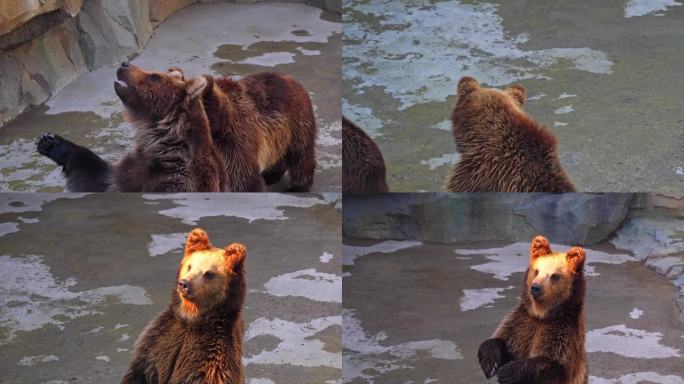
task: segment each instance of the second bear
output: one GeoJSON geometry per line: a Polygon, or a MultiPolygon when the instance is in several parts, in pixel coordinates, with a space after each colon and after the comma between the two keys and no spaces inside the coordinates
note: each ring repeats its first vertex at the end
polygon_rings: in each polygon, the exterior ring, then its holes
{"type": "Polygon", "coordinates": [[[482,88],[476,80],[470,77],[463,77],[458,84],[456,104],[452,114],[453,134],[460,159],[446,185],[446,190],[453,192],[575,192],[575,187],[561,165],[556,149],[557,143],[555,138],[548,128],[538,123],[523,110],[526,97],[524,88],[518,84],[502,90],[490,88],[482,88]]]}

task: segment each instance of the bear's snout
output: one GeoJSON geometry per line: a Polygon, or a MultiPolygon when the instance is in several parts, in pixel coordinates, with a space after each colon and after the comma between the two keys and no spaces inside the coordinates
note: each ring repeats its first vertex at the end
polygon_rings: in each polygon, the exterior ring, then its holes
{"type": "Polygon", "coordinates": [[[183,279],[178,282],[178,288],[181,293],[186,294],[190,294],[192,290],[191,287],[191,283],[188,281],[184,279],[183,279]]]}
{"type": "Polygon", "coordinates": [[[537,298],[541,296],[543,292],[543,289],[541,285],[535,283],[531,285],[530,290],[531,295],[535,298],[537,298]]]}

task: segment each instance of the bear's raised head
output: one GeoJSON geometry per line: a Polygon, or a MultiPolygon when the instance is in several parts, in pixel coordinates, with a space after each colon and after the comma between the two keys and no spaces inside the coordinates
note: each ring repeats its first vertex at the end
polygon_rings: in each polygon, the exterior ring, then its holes
{"type": "Polygon", "coordinates": [[[175,111],[179,110],[182,103],[188,97],[193,98],[201,95],[206,88],[208,82],[206,77],[202,76],[192,79],[186,79],[182,71],[176,67],[171,68],[166,72],[150,72],[128,63],[123,63],[117,71],[117,79],[114,84],[115,91],[126,108],[129,117],[144,124],[157,122],[173,115],[175,111]]]}
{"type": "Polygon", "coordinates": [[[530,314],[538,318],[545,318],[553,310],[567,303],[581,304],[584,296],[584,283],[583,268],[585,260],[585,251],[579,247],[573,247],[564,253],[552,251],[548,240],[542,236],[536,236],[531,244],[530,258],[526,276],[526,282],[524,296],[530,297],[528,310],[530,314]]]}
{"type": "Polygon", "coordinates": [[[190,232],[187,238],[185,249],[185,255],[178,270],[176,291],[179,301],[176,311],[179,316],[187,320],[194,320],[201,315],[214,309],[220,307],[228,311],[239,310],[237,303],[241,302],[241,298],[244,294],[244,263],[246,255],[246,246],[235,242],[223,249],[212,247],[207,234],[204,230],[198,228],[190,232]]]}

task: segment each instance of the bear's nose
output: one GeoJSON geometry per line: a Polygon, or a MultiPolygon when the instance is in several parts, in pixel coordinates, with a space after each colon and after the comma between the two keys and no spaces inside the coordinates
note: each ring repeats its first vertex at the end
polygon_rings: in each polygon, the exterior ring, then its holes
{"type": "Polygon", "coordinates": [[[183,279],[179,281],[178,286],[179,290],[183,293],[190,293],[191,289],[191,287],[190,282],[184,279],[183,279]]]}
{"type": "Polygon", "coordinates": [[[125,61],[121,63],[121,67],[124,68],[126,68],[130,66],[129,62],[125,61]]]}
{"type": "Polygon", "coordinates": [[[543,291],[541,285],[535,283],[534,285],[533,283],[530,289],[531,294],[535,297],[537,297],[541,295],[543,291]]]}

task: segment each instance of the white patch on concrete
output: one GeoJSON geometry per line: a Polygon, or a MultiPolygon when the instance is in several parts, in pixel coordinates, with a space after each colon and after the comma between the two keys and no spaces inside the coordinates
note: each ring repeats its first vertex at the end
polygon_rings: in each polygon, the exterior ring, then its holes
{"type": "Polygon", "coordinates": [[[680,166],[675,166],[673,170],[676,175],[684,175],[684,167],[680,166]]]}
{"type": "Polygon", "coordinates": [[[324,302],[341,303],[342,299],[342,279],[339,275],[318,272],[314,269],[307,269],[277,276],[270,279],[264,285],[268,294],[279,297],[285,297],[289,296],[304,297],[315,301],[324,302]]]}
{"type": "Polygon", "coordinates": [[[637,308],[635,308],[629,313],[630,318],[634,319],[638,319],[643,315],[643,311],[637,308]]]}
{"type": "Polygon", "coordinates": [[[87,335],[90,334],[94,334],[99,332],[103,330],[105,328],[101,326],[98,326],[89,331],[82,333],[87,335]]]}
{"type": "Polygon", "coordinates": [[[487,3],[472,4],[454,0],[431,4],[427,8],[421,3],[394,1],[354,3],[351,7],[354,11],[378,17],[380,26],[353,19],[350,12],[345,12],[343,18],[345,39],[351,43],[343,45],[343,56],[346,60],[343,69],[343,79],[354,82],[354,91],[358,93],[375,86],[382,88],[401,103],[400,109],[405,109],[412,105],[433,101],[443,101],[454,94],[458,79],[465,75],[473,76],[482,83],[491,86],[503,86],[522,79],[550,79],[543,69],[569,63],[567,68],[601,74],[611,73],[613,64],[603,52],[586,47],[578,48],[553,48],[538,50],[525,50],[519,47],[530,40],[526,34],[512,35],[504,29],[496,5],[487,3]],[[381,28],[390,24],[395,28],[381,28]]]}
{"type": "Polygon", "coordinates": [[[324,252],[323,255],[320,256],[319,259],[321,263],[329,263],[334,257],[334,255],[328,252],[324,252]]]}
{"type": "Polygon", "coordinates": [[[337,133],[339,137],[342,127],[342,123],[341,119],[336,121],[329,124],[321,124],[319,121],[319,126],[317,140],[317,144],[324,146],[340,146],[343,141],[339,138],[334,136],[333,133],[337,133]]]}
{"type": "Polygon", "coordinates": [[[110,358],[108,356],[104,355],[98,355],[100,356],[96,356],[95,359],[100,361],[109,362],[110,360],[110,358]]]}
{"type": "Polygon", "coordinates": [[[333,326],[341,326],[342,320],[340,316],[314,318],[308,323],[297,323],[279,319],[273,319],[259,318],[250,323],[244,338],[246,342],[255,337],[263,335],[274,336],[280,340],[275,349],[268,351],[262,351],[252,356],[243,357],[244,366],[251,364],[275,364],[279,365],[286,364],[307,367],[328,367],[340,369],[342,365],[341,353],[332,353],[325,350],[323,341],[316,339],[317,334],[333,326]]]}
{"type": "Polygon", "coordinates": [[[404,241],[388,240],[368,246],[359,246],[343,245],[343,256],[342,265],[353,265],[356,258],[373,253],[393,253],[400,250],[422,245],[422,242],[414,241],[404,241]]]}
{"type": "Polygon", "coordinates": [[[6,222],[4,223],[0,223],[0,237],[1,237],[7,234],[17,232],[19,231],[18,224],[19,223],[10,222],[6,222]]]}
{"type": "Polygon", "coordinates": [[[118,342],[124,342],[130,339],[130,337],[127,333],[123,333],[118,340],[118,342]]]}
{"type": "MultiPolygon", "coordinates": [[[[484,255],[489,261],[483,264],[472,266],[472,269],[485,273],[492,274],[494,278],[506,281],[514,273],[524,272],[528,265],[530,244],[526,242],[519,242],[497,248],[483,249],[458,249],[453,252],[459,255],[484,255]]],[[[635,261],[634,257],[624,254],[611,254],[584,248],[586,252],[585,271],[585,275],[590,276],[595,276],[599,275],[595,270],[593,264],[620,264],[629,261],[635,261]]],[[[551,247],[554,251],[562,252],[572,247],[567,245],[552,244],[551,247]]]]}
{"type": "Polygon", "coordinates": [[[116,349],[117,353],[125,352],[128,351],[128,348],[118,348],[116,349]]]}
{"type": "Polygon", "coordinates": [[[317,205],[327,204],[326,200],[316,197],[300,197],[296,195],[271,193],[266,200],[262,194],[254,193],[232,194],[175,193],[177,194],[143,194],[144,199],[153,201],[160,200],[171,200],[177,207],[160,211],[159,214],[179,219],[185,224],[196,225],[201,218],[222,216],[229,217],[237,217],[246,219],[250,222],[257,220],[288,220],[282,208],[286,207],[307,208],[317,205]]]}
{"type": "Polygon", "coordinates": [[[681,6],[681,2],[673,0],[630,0],[625,4],[624,17],[627,18],[648,15],[653,15],[660,16],[664,15],[662,12],[666,11],[668,7],[681,6]]]}
{"type": "Polygon", "coordinates": [[[566,105],[555,110],[554,113],[557,114],[565,114],[570,113],[574,111],[574,109],[572,105],[566,105]]]}
{"type": "Polygon", "coordinates": [[[268,52],[259,56],[247,58],[239,62],[243,64],[257,65],[267,67],[273,67],[277,65],[284,64],[294,63],[295,62],[294,58],[295,54],[290,52],[268,52]]]}
{"type": "Polygon", "coordinates": [[[453,125],[451,120],[445,120],[441,122],[432,126],[432,128],[451,132],[453,125]]]}
{"type": "Polygon", "coordinates": [[[575,94],[571,94],[564,92],[558,96],[557,100],[560,100],[568,98],[573,98],[578,96],[575,94]]]}
{"type": "Polygon", "coordinates": [[[505,296],[498,294],[506,290],[514,288],[513,285],[505,288],[494,288],[472,289],[463,289],[463,295],[459,301],[461,311],[473,310],[494,303],[495,300],[501,298],[505,298],[505,296]]]}
{"type": "Polygon", "coordinates": [[[297,51],[298,50],[305,56],[317,56],[321,55],[321,51],[317,50],[311,50],[305,49],[301,47],[297,47],[297,51]]]}
{"type": "Polygon", "coordinates": [[[116,330],[130,326],[128,325],[130,324],[125,324],[117,323],[113,328],[113,330],[116,330]]]}
{"type": "Polygon", "coordinates": [[[344,99],[342,101],[342,109],[343,115],[367,134],[371,137],[376,137],[380,136],[380,130],[383,126],[383,121],[374,117],[372,108],[364,107],[353,104],[344,99]]]}
{"type": "Polygon", "coordinates": [[[44,204],[60,199],[77,199],[86,196],[86,194],[66,193],[68,194],[56,193],[22,193],[20,194],[4,194],[0,195],[0,213],[13,213],[36,212],[42,212],[44,204]]]}
{"type": "Polygon", "coordinates": [[[430,340],[412,341],[395,345],[382,345],[388,336],[384,332],[374,335],[368,335],[362,327],[361,322],[354,317],[354,311],[347,309],[342,309],[343,321],[343,337],[345,350],[343,356],[343,383],[351,382],[357,379],[370,383],[386,372],[402,369],[412,369],[412,362],[419,360],[430,359],[456,360],[463,358],[459,348],[456,344],[450,341],[435,339],[430,340]]]}
{"type": "Polygon", "coordinates": [[[27,218],[20,216],[16,218],[22,222],[28,224],[38,223],[40,219],[36,218],[27,218]]]}
{"type": "Polygon", "coordinates": [[[267,378],[251,378],[250,380],[249,378],[248,384],[276,384],[275,382],[267,378]]]}
{"type": "Polygon", "coordinates": [[[684,380],[682,377],[673,375],[661,375],[655,372],[639,372],[623,375],[614,379],[609,379],[593,376],[589,376],[589,384],[639,384],[647,382],[657,384],[684,384],[684,380]]]}
{"type": "Polygon", "coordinates": [[[170,234],[151,234],[151,241],[147,246],[150,256],[154,257],[168,253],[172,251],[183,250],[186,239],[186,233],[172,233],[170,234]]]}
{"type": "Polygon", "coordinates": [[[453,166],[458,162],[460,158],[459,154],[454,152],[455,153],[451,153],[445,154],[439,157],[421,161],[421,164],[426,165],[432,170],[433,170],[442,166],[448,165],[453,166]]]}
{"type": "Polygon", "coordinates": [[[605,352],[614,353],[625,357],[647,359],[661,358],[680,357],[681,355],[678,349],[666,346],[661,344],[662,333],[658,332],[650,332],[643,330],[628,328],[623,324],[619,324],[599,329],[588,331],[586,337],[586,348],[587,352],[605,352]]]}
{"type": "Polygon", "coordinates": [[[546,96],[546,94],[542,93],[538,94],[536,94],[527,98],[527,101],[534,101],[541,100],[542,98],[546,96]]]}
{"type": "Polygon", "coordinates": [[[563,122],[555,121],[554,124],[554,126],[558,127],[559,126],[567,126],[568,124],[563,122]]]}
{"type": "Polygon", "coordinates": [[[22,366],[32,366],[41,363],[51,362],[60,360],[57,356],[53,355],[38,355],[36,356],[32,356],[24,357],[16,364],[22,366]]]}
{"type": "Polygon", "coordinates": [[[75,292],[70,289],[78,283],[75,279],[69,278],[63,281],[58,281],[40,256],[29,256],[18,258],[6,256],[0,256],[0,268],[3,272],[3,278],[0,282],[0,326],[3,330],[0,345],[10,342],[15,338],[17,332],[37,330],[48,324],[63,328],[67,321],[87,315],[100,313],[102,307],[115,304],[147,305],[152,303],[143,287],[124,285],[97,288],[79,292],[75,292]]]}

